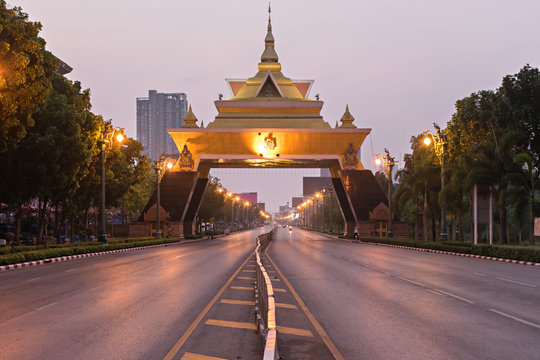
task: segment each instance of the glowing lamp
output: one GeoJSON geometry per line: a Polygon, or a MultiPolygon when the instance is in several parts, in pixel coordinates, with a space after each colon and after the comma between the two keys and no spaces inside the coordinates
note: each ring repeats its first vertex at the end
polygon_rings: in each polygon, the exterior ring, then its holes
{"type": "Polygon", "coordinates": [[[122,143],[122,142],[124,139],[124,135],[122,133],[118,133],[116,137],[116,141],[117,139],[118,143],[122,143]]]}
{"type": "Polygon", "coordinates": [[[375,160],[375,164],[378,166],[380,166],[382,162],[380,158],[376,158],[375,160]]]}
{"type": "Polygon", "coordinates": [[[431,143],[431,139],[429,137],[425,137],[423,141],[426,146],[429,146],[431,143]]]}
{"type": "Polygon", "coordinates": [[[169,170],[173,168],[173,163],[171,162],[167,162],[167,165],[166,166],[169,170]]]}

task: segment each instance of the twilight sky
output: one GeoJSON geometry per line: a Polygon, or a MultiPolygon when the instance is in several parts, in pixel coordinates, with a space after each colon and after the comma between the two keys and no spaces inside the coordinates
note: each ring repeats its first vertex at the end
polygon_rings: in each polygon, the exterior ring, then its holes
{"type": "MultiPolygon", "coordinates": [[[[409,137],[431,128],[432,121],[444,126],[454,111],[455,101],[481,89],[496,89],[504,75],[517,73],[525,64],[540,68],[540,47],[538,43],[540,4],[539,0],[408,0],[343,0],[339,1],[307,0],[273,0],[272,19],[275,44],[284,75],[294,79],[315,79],[311,97],[318,93],[325,104],[321,114],[333,127],[348,103],[358,127],[373,128],[362,148],[362,163],[372,170],[372,153],[382,153],[385,146],[397,158],[410,151],[409,137]]],[[[220,92],[230,97],[224,78],[246,78],[254,75],[264,47],[268,2],[257,0],[144,0],[8,0],[9,4],[23,7],[32,20],[41,22],[48,49],[75,69],[67,78],[81,81],[84,87],[91,88],[93,111],[113,120],[115,125],[125,127],[129,136],[136,137],[135,97],[147,96],[149,88],[164,92],[185,92],[198,118],[208,124],[218,114],[213,104],[220,92]]],[[[223,184],[234,192],[258,191],[260,200],[267,203],[267,210],[274,211],[295,195],[301,195],[301,174],[316,175],[318,170],[218,170],[211,173],[222,179],[223,184]]]]}

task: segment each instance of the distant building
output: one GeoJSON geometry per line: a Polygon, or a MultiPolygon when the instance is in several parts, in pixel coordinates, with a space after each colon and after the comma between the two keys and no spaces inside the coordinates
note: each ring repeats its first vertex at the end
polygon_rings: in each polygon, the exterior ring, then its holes
{"type": "Polygon", "coordinates": [[[257,204],[257,194],[258,196],[257,192],[250,192],[248,193],[239,193],[235,195],[237,195],[244,201],[248,201],[252,204],[257,204]]]}
{"type": "Polygon", "coordinates": [[[313,197],[316,192],[320,192],[324,188],[328,188],[331,184],[331,177],[303,177],[303,197],[313,197]]]}
{"type": "Polygon", "coordinates": [[[184,123],[183,119],[187,111],[188,106],[186,93],[159,93],[155,90],[149,90],[148,97],[136,99],[137,113],[137,140],[142,143],[144,150],[144,154],[153,160],[157,160],[161,154],[179,154],[178,149],[172,138],[168,133],[168,129],[173,128],[180,128],[184,123]]]}
{"type": "Polygon", "coordinates": [[[292,197],[292,207],[293,209],[297,207],[298,206],[303,203],[304,199],[303,197],[292,197]]]}
{"type": "Polygon", "coordinates": [[[331,174],[330,169],[326,168],[321,168],[320,171],[320,177],[327,177],[331,178],[331,174]]]}
{"type": "Polygon", "coordinates": [[[279,211],[280,215],[287,215],[291,209],[288,201],[285,206],[279,206],[279,211]]]}
{"type": "Polygon", "coordinates": [[[257,203],[256,206],[259,210],[264,211],[265,211],[265,203],[257,203]]]}

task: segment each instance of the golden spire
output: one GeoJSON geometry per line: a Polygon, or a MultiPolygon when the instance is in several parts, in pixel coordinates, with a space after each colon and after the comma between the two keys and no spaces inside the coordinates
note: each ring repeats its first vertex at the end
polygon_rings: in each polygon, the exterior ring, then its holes
{"type": "Polygon", "coordinates": [[[198,120],[192,111],[192,108],[190,104],[188,112],[186,114],[183,119],[185,123],[183,124],[182,128],[195,128],[199,127],[196,125],[197,120],[198,120]]]}
{"type": "Polygon", "coordinates": [[[355,128],[357,127],[353,124],[354,118],[350,112],[349,113],[348,103],[346,106],[346,110],[341,119],[342,124],[341,124],[340,128],[355,128]]]}
{"type": "Polygon", "coordinates": [[[269,2],[268,14],[269,12],[268,23],[267,34],[265,38],[265,49],[261,57],[261,62],[271,62],[278,63],[278,56],[274,48],[274,38],[272,33],[271,16],[270,18],[271,10],[270,4],[269,2]]]}

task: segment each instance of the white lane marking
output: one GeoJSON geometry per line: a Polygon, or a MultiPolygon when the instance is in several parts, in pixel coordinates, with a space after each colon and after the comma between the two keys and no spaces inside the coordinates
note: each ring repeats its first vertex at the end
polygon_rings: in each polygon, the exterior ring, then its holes
{"type": "Polygon", "coordinates": [[[457,295],[446,292],[439,289],[433,289],[436,291],[446,295],[454,298],[465,302],[470,304],[474,304],[474,302],[465,298],[461,297],[457,295]]]}
{"type": "Polygon", "coordinates": [[[65,272],[69,272],[77,270],[75,269],[67,269],[69,270],[65,270],[65,272]]]}
{"type": "Polygon", "coordinates": [[[29,282],[34,281],[38,279],[40,279],[40,277],[35,277],[37,278],[34,278],[27,280],[29,282]]]}
{"type": "Polygon", "coordinates": [[[34,310],[36,311],[44,309],[54,305],[58,303],[54,302],[53,303],[40,307],[34,310]]]}
{"type": "Polygon", "coordinates": [[[525,283],[509,279],[500,277],[495,277],[498,279],[504,281],[521,285],[529,287],[537,287],[536,285],[525,283]]]}
{"type": "Polygon", "coordinates": [[[102,285],[98,286],[97,286],[88,290],[89,291],[93,291],[97,289],[102,287],[102,285]]]}
{"type": "Polygon", "coordinates": [[[436,291],[429,289],[427,289],[427,291],[432,293],[435,294],[440,295],[438,296],[442,296],[444,295],[436,291]]]}
{"type": "Polygon", "coordinates": [[[487,309],[490,311],[496,313],[500,315],[514,320],[527,325],[540,329],[540,325],[533,323],[523,319],[498,311],[494,309],[487,309]]]}
{"type": "Polygon", "coordinates": [[[401,277],[397,276],[399,277],[396,277],[402,280],[413,284],[418,286],[425,287],[423,284],[417,282],[401,277]]]}
{"type": "Polygon", "coordinates": [[[486,274],[475,272],[473,272],[474,274],[485,277],[488,276],[486,274]]]}

